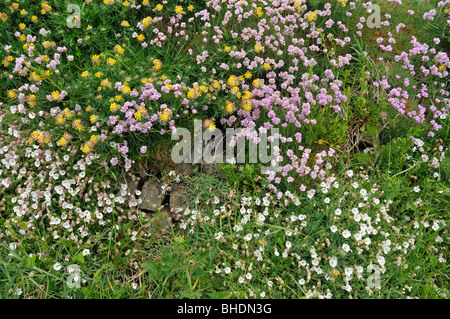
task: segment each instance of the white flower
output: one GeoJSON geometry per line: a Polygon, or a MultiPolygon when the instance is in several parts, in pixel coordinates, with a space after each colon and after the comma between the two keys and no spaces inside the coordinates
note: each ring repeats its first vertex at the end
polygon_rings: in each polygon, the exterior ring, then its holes
{"type": "Polygon", "coordinates": [[[298,281],[300,285],[305,285],[305,283],[306,283],[304,279],[303,278],[298,281]]]}
{"type": "Polygon", "coordinates": [[[324,200],[324,202],[328,204],[329,202],[330,204],[330,198],[328,197],[327,196],[324,200]]]}
{"type": "Polygon", "coordinates": [[[247,273],[245,276],[248,280],[252,279],[252,274],[251,273],[247,273]]]}
{"type": "Polygon", "coordinates": [[[59,263],[55,263],[53,267],[54,270],[59,271],[62,267],[63,266],[59,263]]]}
{"type": "Polygon", "coordinates": [[[341,216],[342,210],[339,208],[338,208],[335,210],[335,214],[339,216],[340,214],[341,216]]]}
{"type": "Polygon", "coordinates": [[[347,176],[352,177],[354,174],[352,170],[348,170],[346,173],[347,176]]]}
{"type": "Polygon", "coordinates": [[[219,232],[215,234],[215,238],[216,240],[220,240],[222,238],[223,234],[222,232],[219,232]]]}
{"type": "Polygon", "coordinates": [[[384,257],[380,255],[381,256],[378,256],[377,260],[380,265],[383,266],[385,265],[385,259],[384,257]]]}
{"type": "Polygon", "coordinates": [[[331,257],[329,263],[332,268],[336,267],[338,261],[336,257],[332,256],[334,257],[331,257]]]}
{"type": "Polygon", "coordinates": [[[334,233],[339,229],[334,225],[333,224],[330,228],[330,230],[334,233]]]}
{"type": "Polygon", "coordinates": [[[84,249],[82,252],[83,256],[89,255],[90,254],[90,250],[88,249],[84,249]]]}
{"type": "Polygon", "coordinates": [[[434,222],[432,226],[432,228],[435,232],[436,231],[439,229],[439,224],[436,222],[434,222]]]}
{"type": "Polygon", "coordinates": [[[229,274],[231,272],[231,268],[230,267],[226,267],[224,270],[225,273],[229,274]]]}
{"type": "Polygon", "coordinates": [[[344,238],[349,238],[351,236],[351,232],[349,230],[345,230],[342,234],[344,238]]]}

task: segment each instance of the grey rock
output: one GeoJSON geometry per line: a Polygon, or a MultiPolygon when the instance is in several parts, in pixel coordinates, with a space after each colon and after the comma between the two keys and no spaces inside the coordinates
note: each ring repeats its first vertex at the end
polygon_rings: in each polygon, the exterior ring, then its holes
{"type": "Polygon", "coordinates": [[[158,181],[150,180],[143,185],[141,192],[140,198],[142,201],[140,205],[140,209],[152,211],[157,211],[160,207],[162,203],[163,199],[161,188],[161,184],[158,181]]]}
{"type": "Polygon", "coordinates": [[[187,206],[187,186],[186,186],[182,184],[176,184],[171,187],[173,188],[172,189],[170,195],[170,212],[176,214],[184,210],[187,206]]]}

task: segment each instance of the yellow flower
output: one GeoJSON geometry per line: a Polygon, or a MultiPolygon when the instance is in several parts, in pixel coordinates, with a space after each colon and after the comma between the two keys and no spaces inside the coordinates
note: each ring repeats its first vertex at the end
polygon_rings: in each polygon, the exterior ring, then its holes
{"type": "Polygon", "coordinates": [[[100,72],[96,72],[95,75],[94,73],[95,77],[99,78],[104,75],[103,74],[103,73],[99,71],[100,72]]]}
{"type": "Polygon", "coordinates": [[[55,120],[57,125],[61,125],[65,123],[65,121],[66,121],[64,117],[61,113],[59,114],[55,117],[55,120]]]}
{"type": "Polygon", "coordinates": [[[153,21],[153,19],[149,16],[145,18],[142,22],[142,24],[146,27],[148,27],[153,21]]]}
{"type": "Polygon", "coordinates": [[[181,6],[176,6],[175,9],[176,14],[178,14],[178,15],[183,13],[183,7],[181,6]]]}
{"type": "Polygon", "coordinates": [[[251,79],[252,77],[252,73],[249,71],[248,71],[244,74],[244,78],[247,79],[251,79]]]}
{"type": "Polygon", "coordinates": [[[23,30],[27,27],[26,26],[24,23],[20,23],[19,25],[19,29],[22,30],[23,30]]]}
{"type": "Polygon", "coordinates": [[[67,146],[68,142],[64,137],[61,137],[58,141],[59,145],[63,147],[67,146]]]}
{"type": "Polygon", "coordinates": [[[159,12],[160,11],[163,9],[163,5],[161,4],[157,4],[155,8],[155,10],[159,12]]]}
{"type": "Polygon", "coordinates": [[[303,4],[299,1],[296,1],[294,4],[294,8],[297,9],[298,12],[301,12],[303,10],[301,6],[303,4]]]}
{"type": "Polygon", "coordinates": [[[72,111],[67,108],[66,107],[63,111],[64,113],[64,117],[67,119],[71,119],[74,115],[74,111],[72,111]]]}
{"type": "Polygon", "coordinates": [[[100,64],[100,56],[98,55],[93,55],[91,59],[93,63],[100,64]]]}
{"type": "Polygon", "coordinates": [[[121,107],[121,106],[117,104],[114,101],[110,106],[110,111],[113,113],[117,112],[121,107]]]}
{"type": "Polygon", "coordinates": [[[260,7],[258,7],[254,10],[256,11],[256,15],[259,17],[263,16],[262,8],[260,7]]]}
{"type": "Polygon", "coordinates": [[[114,2],[111,0],[103,0],[104,4],[109,5],[110,5],[114,2]]]}
{"type": "Polygon", "coordinates": [[[59,101],[61,98],[60,92],[58,91],[54,91],[51,93],[51,97],[53,101],[59,101]]]}
{"type": "Polygon", "coordinates": [[[130,23],[129,25],[128,21],[125,20],[121,22],[121,26],[126,27],[130,27],[130,23]]]}
{"type": "Polygon", "coordinates": [[[52,7],[45,2],[41,4],[41,14],[44,15],[52,10],[52,7]]]}
{"type": "Polygon", "coordinates": [[[243,107],[244,111],[249,112],[251,111],[252,107],[251,103],[247,101],[243,104],[242,109],[243,107]]]}
{"type": "Polygon", "coordinates": [[[92,150],[92,148],[87,144],[89,143],[85,143],[81,148],[82,152],[86,154],[91,152],[92,150]]]}
{"type": "Polygon", "coordinates": [[[87,71],[83,71],[81,75],[81,77],[88,77],[89,76],[89,72],[86,70],[87,71]]]}
{"type": "Polygon", "coordinates": [[[193,11],[194,10],[194,6],[193,5],[189,5],[187,8],[188,11],[193,11]]]}
{"type": "Polygon", "coordinates": [[[31,80],[29,81],[38,82],[42,80],[42,77],[41,76],[37,74],[33,71],[30,75],[29,79],[31,80]]]}
{"type": "Polygon", "coordinates": [[[338,276],[339,275],[339,271],[335,270],[333,270],[332,273],[334,276],[338,276]]]}
{"type": "Polygon", "coordinates": [[[108,58],[107,60],[107,64],[110,66],[113,66],[116,62],[116,60],[112,58],[108,58]]]}
{"type": "Polygon", "coordinates": [[[311,12],[309,13],[308,13],[306,17],[309,22],[310,20],[310,22],[317,19],[317,14],[315,12],[311,12]]]}
{"type": "Polygon", "coordinates": [[[254,47],[256,52],[258,53],[262,51],[262,47],[259,45],[255,45],[254,47]]]}
{"type": "Polygon", "coordinates": [[[145,36],[143,34],[139,34],[137,38],[138,41],[143,42],[145,40],[145,36]]]}
{"type": "Polygon", "coordinates": [[[162,113],[159,116],[161,122],[164,123],[168,121],[171,117],[172,113],[169,109],[164,109],[162,113]]]}
{"type": "Polygon", "coordinates": [[[38,19],[37,16],[33,15],[31,18],[31,22],[36,23],[38,19]]]}
{"type": "Polygon", "coordinates": [[[229,46],[225,46],[225,48],[224,48],[226,52],[230,52],[231,51],[231,47],[229,46]]]}
{"type": "Polygon", "coordinates": [[[159,71],[160,70],[162,66],[162,62],[158,59],[154,59],[153,62],[153,68],[155,71],[159,71]]]}
{"type": "Polygon", "coordinates": [[[234,103],[230,102],[231,101],[226,101],[225,111],[229,114],[233,114],[234,113],[236,109],[234,103]]]}
{"type": "Polygon", "coordinates": [[[131,90],[130,87],[126,86],[128,85],[123,85],[121,91],[123,93],[127,95],[130,94],[131,90]]]}
{"type": "Polygon", "coordinates": [[[270,64],[268,63],[264,63],[264,65],[263,66],[266,71],[270,70],[270,64]]]}
{"type": "Polygon", "coordinates": [[[93,114],[93,115],[90,116],[90,120],[92,124],[93,124],[98,121],[99,117],[98,116],[93,114]]]}

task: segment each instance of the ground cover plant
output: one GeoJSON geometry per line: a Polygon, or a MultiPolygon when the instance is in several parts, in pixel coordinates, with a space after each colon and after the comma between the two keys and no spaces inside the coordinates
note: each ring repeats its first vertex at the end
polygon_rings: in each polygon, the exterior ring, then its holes
{"type": "Polygon", "coordinates": [[[448,146],[450,1],[250,0],[175,1],[127,0],[4,0],[0,5],[0,296],[4,298],[448,298],[449,288],[448,246],[449,178],[448,146]],[[274,169],[268,174],[261,174],[261,163],[221,162],[208,171],[202,163],[193,165],[183,172],[171,159],[172,134],[182,127],[194,131],[194,120],[201,120],[205,133],[241,127],[245,138],[259,144],[261,135],[267,132],[269,142],[279,142],[274,151],[274,169]],[[143,209],[145,186],[157,180],[157,208],[143,209]],[[182,208],[168,211],[180,189],[184,189],[182,208]]]}

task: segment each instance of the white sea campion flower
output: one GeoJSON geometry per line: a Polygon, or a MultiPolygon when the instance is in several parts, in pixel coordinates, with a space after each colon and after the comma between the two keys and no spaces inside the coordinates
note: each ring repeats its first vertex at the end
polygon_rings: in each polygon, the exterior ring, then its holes
{"type": "Polygon", "coordinates": [[[334,233],[339,229],[334,225],[333,224],[330,228],[330,230],[334,233]]]}
{"type": "Polygon", "coordinates": [[[339,216],[340,214],[341,216],[342,210],[339,208],[338,208],[335,210],[335,214],[339,216]]]}
{"type": "Polygon", "coordinates": [[[336,267],[337,265],[337,261],[338,263],[337,257],[333,256],[332,258],[331,256],[329,263],[332,268],[336,267]]]}
{"type": "Polygon", "coordinates": [[[306,282],[303,278],[298,281],[300,285],[305,285],[306,282]]]}
{"type": "Polygon", "coordinates": [[[351,232],[348,230],[344,230],[342,234],[344,238],[349,238],[351,236],[351,232]]]}
{"type": "Polygon", "coordinates": [[[57,263],[54,264],[53,267],[54,270],[59,271],[62,267],[62,265],[61,264],[57,262],[57,263]]]}
{"type": "Polygon", "coordinates": [[[352,170],[348,170],[347,172],[346,170],[346,175],[349,177],[353,177],[354,174],[352,170]]]}
{"type": "Polygon", "coordinates": [[[253,279],[252,278],[252,274],[250,272],[246,274],[245,277],[249,280],[253,279]]]}
{"type": "Polygon", "coordinates": [[[90,250],[89,249],[85,249],[82,251],[82,255],[85,256],[89,255],[90,254],[90,250]]]}

